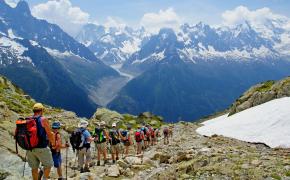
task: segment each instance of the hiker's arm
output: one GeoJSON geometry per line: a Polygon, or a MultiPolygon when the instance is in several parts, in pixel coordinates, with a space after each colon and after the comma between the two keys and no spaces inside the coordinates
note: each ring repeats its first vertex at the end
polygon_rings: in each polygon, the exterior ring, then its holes
{"type": "Polygon", "coordinates": [[[63,148],[62,142],[60,134],[57,134],[56,138],[57,138],[55,142],[56,142],[55,146],[57,150],[58,149],[63,148]]]}
{"type": "Polygon", "coordinates": [[[48,119],[44,118],[42,118],[41,123],[46,132],[48,139],[52,146],[55,146],[55,142],[53,134],[51,130],[50,125],[48,119]]]}
{"type": "Polygon", "coordinates": [[[88,142],[93,142],[95,138],[94,138],[91,136],[90,135],[87,139],[88,142]]]}
{"type": "Polygon", "coordinates": [[[105,130],[104,129],[104,133],[105,135],[107,140],[111,140],[111,139],[108,132],[105,130]]]}

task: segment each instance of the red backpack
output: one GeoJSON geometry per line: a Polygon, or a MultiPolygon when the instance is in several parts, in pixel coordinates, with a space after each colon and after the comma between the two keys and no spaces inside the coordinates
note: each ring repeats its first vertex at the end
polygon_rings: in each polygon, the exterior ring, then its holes
{"type": "Polygon", "coordinates": [[[152,127],[150,130],[151,134],[151,138],[155,138],[155,131],[152,127]]]}
{"type": "Polygon", "coordinates": [[[141,132],[140,131],[136,131],[135,134],[135,138],[136,142],[141,142],[142,140],[141,136],[141,132]]]}
{"type": "Polygon", "coordinates": [[[16,150],[17,154],[18,152],[17,144],[22,148],[26,150],[32,150],[32,149],[37,147],[39,140],[38,136],[37,123],[37,118],[35,117],[30,117],[23,119],[24,118],[19,118],[16,122],[15,138],[16,144],[16,150]]]}

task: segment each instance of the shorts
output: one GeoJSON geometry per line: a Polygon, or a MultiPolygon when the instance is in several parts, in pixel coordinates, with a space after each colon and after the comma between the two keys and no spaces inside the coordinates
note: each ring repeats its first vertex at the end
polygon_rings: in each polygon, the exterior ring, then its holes
{"type": "Polygon", "coordinates": [[[77,152],[78,154],[78,161],[80,169],[82,167],[83,167],[84,164],[86,164],[90,163],[91,159],[91,153],[90,148],[86,149],[88,148],[84,148],[82,149],[77,152]]]}
{"type": "Polygon", "coordinates": [[[29,165],[32,169],[36,169],[39,168],[40,162],[44,168],[49,168],[53,166],[53,161],[51,151],[49,148],[36,148],[30,151],[29,149],[27,152],[27,161],[29,165]]]}
{"type": "Polygon", "coordinates": [[[61,154],[60,152],[56,153],[53,153],[52,156],[54,164],[55,169],[56,168],[60,167],[62,163],[62,159],[61,154]]]}
{"type": "Polygon", "coordinates": [[[126,146],[126,147],[131,145],[130,141],[123,141],[124,146],[126,146]]]}
{"type": "Polygon", "coordinates": [[[107,146],[106,142],[102,142],[104,143],[98,143],[94,144],[96,145],[96,150],[97,148],[98,152],[102,153],[102,152],[106,151],[107,147],[107,146]]]}
{"type": "Polygon", "coordinates": [[[111,145],[111,148],[113,153],[118,152],[122,151],[121,150],[121,144],[119,143],[115,145],[111,145]]]}

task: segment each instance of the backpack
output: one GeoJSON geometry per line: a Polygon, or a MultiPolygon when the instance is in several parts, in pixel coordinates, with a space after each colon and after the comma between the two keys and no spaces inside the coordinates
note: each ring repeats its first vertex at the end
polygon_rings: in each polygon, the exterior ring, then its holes
{"type": "Polygon", "coordinates": [[[141,129],[143,130],[141,131],[143,131],[145,136],[148,137],[150,136],[150,134],[149,130],[145,127],[141,129]]]}
{"type": "MultiPolygon", "coordinates": [[[[56,148],[55,150],[51,144],[50,145],[50,149],[52,154],[57,154],[58,152],[57,153],[56,148]]],[[[56,133],[55,134],[55,146],[57,142],[57,135],[60,133],[58,132],[56,133]]]]}
{"type": "Polygon", "coordinates": [[[156,129],[154,130],[155,129],[151,129],[151,137],[154,138],[155,138],[155,133],[156,129]]]}
{"type": "Polygon", "coordinates": [[[127,139],[123,140],[124,141],[129,141],[130,138],[129,133],[129,132],[125,130],[121,132],[121,135],[127,139]]]}
{"type": "Polygon", "coordinates": [[[104,129],[99,128],[95,128],[95,130],[94,135],[96,139],[95,142],[97,143],[101,143],[106,142],[106,138],[104,134],[104,129]]]}
{"type": "Polygon", "coordinates": [[[163,129],[163,133],[166,137],[169,133],[169,129],[167,127],[163,129]]]}
{"type": "Polygon", "coordinates": [[[109,134],[111,138],[111,143],[112,145],[116,145],[116,144],[120,143],[119,135],[117,130],[111,130],[109,134]]]}
{"type": "Polygon", "coordinates": [[[30,117],[26,118],[19,118],[16,122],[15,139],[16,147],[16,151],[18,154],[18,149],[17,145],[26,150],[31,150],[37,147],[39,142],[38,132],[37,123],[38,118],[41,118],[39,117],[30,117]]]}
{"type": "Polygon", "coordinates": [[[135,134],[135,138],[136,142],[141,142],[142,140],[141,135],[141,131],[136,131],[135,134]]]}
{"type": "Polygon", "coordinates": [[[79,128],[77,129],[73,132],[72,133],[70,137],[70,142],[73,149],[73,152],[75,152],[75,150],[79,150],[83,148],[84,147],[85,139],[83,133],[86,130],[84,129],[79,128]]]}

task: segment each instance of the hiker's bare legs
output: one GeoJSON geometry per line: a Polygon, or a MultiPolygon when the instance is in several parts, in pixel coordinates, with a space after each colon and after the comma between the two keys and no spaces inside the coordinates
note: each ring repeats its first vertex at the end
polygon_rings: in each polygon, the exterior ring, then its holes
{"type": "Polygon", "coordinates": [[[48,179],[49,178],[50,170],[51,172],[51,167],[47,167],[49,168],[44,168],[44,175],[45,179],[48,179]]]}
{"type": "Polygon", "coordinates": [[[62,168],[60,164],[60,167],[57,168],[57,171],[58,177],[62,177],[62,168]]]}
{"type": "Polygon", "coordinates": [[[101,154],[100,149],[98,149],[97,156],[97,160],[100,161],[101,157],[100,158],[101,154]]]}
{"type": "Polygon", "coordinates": [[[38,180],[38,168],[36,169],[32,169],[32,174],[33,180],[38,180]]]}
{"type": "Polygon", "coordinates": [[[103,152],[104,160],[105,162],[107,159],[107,149],[105,148],[103,152]]]}

